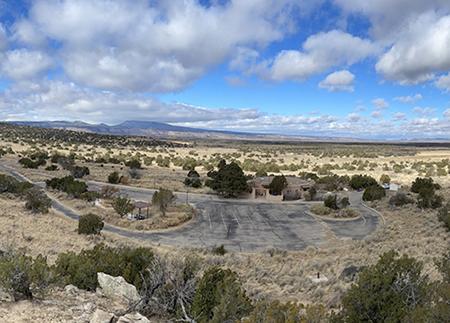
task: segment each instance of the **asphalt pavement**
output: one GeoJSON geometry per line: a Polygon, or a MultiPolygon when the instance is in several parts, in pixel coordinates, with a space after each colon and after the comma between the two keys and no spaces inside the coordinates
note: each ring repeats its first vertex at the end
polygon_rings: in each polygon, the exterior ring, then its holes
{"type": "MultiPolygon", "coordinates": [[[[207,248],[223,245],[229,250],[251,252],[275,248],[289,250],[300,250],[310,246],[319,246],[326,242],[330,233],[334,234],[337,238],[360,240],[373,233],[380,223],[380,216],[373,210],[364,206],[361,201],[361,193],[349,192],[352,206],[360,211],[362,217],[344,221],[320,218],[312,215],[308,212],[311,203],[303,202],[293,202],[271,203],[259,200],[225,200],[213,195],[175,192],[178,203],[190,202],[196,209],[196,216],[188,223],[176,229],[154,232],[147,232],[131,231],[108,225],[103,229],[126,237],[151,241],[157,243],[182,247],[207,248]]],[[[121,194],[127,195],[131,198],[136,200],[149,201],[155,190],[116,185],[121,194]]],[[[53,197],[53,208],[65,215],[75,220],[79,218],[78,214],[53,197]]],[[[16,170],[0,165],[0,171],[7,173],[22,181],[29,180],[16,170]]],[[[102,186],[111,184],[87,181],[90,190],[100,190],[102,186]]],[[[43,182],[35,184],[43,187],[43,182]]]]}

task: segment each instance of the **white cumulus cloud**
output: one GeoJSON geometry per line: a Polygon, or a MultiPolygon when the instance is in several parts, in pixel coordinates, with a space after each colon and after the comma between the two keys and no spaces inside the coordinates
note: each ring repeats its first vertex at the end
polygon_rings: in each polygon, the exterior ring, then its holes
{"type": "Polygon", "coordinates": [[[52,65],[52,58],[43,52],[37,51],[32,51],[24,49],[15,49],[5,53],[3,61],[1,63],[0,70],[3,75],[15,80],[21,80],[30,79],[35,77],[48,70],[52,65]]]}
{"type": "Polygon", "coordinates": [[[328,75],[324,80],[319,83],[319,87],[325,89],[332,92],[341,91],[354,92],[354,85],[355,75],[350,72],[346,70],[341,70],[343,71],[338,71],[328,75]]]}
{"type": "Polygon", "coordinates": [[[271,61],[266,61],[262,63],[264,73],[260,72],[266,78],[277,81],[290,80],[296,80],[301,81],[306,79],[313,75],[324,72],[333,67],[338,66],[349,66],[377,53],[377,47],[369,40],[360,38],[339,30],[333,30],[325,33],[319,33],[309,37],[302,46],[302,50],[283,50],[271,61]]]}

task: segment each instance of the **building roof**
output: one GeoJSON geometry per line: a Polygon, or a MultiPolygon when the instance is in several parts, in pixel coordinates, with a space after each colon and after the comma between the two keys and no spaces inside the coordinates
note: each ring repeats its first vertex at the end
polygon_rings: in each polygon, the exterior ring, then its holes
{"type": "Polygon", "coordinates": [[[138,209],[148,208],[151,205],[147,202],[141,201],[135,201],[134,203],[134,207],[138,209]]]}

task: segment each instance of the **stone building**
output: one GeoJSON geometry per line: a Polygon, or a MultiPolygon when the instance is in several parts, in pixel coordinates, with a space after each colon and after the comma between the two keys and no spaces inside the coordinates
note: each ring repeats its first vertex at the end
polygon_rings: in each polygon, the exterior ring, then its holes
{"type": "Polygon", "coordinates": [[[302,199],[304,192],[308,191],[315,183],[311,180],[306,180],[293,176],[286,176],[287,183],[287,187],[283,190],[281,195],[271,195],[269,191],[269,186],[275,176],[267,176],[265,177],[258,177],[249,181],[248,183],[252,190],[251,197],[255,199],[261,199],[274,201],[297,200],[302,199]]]}

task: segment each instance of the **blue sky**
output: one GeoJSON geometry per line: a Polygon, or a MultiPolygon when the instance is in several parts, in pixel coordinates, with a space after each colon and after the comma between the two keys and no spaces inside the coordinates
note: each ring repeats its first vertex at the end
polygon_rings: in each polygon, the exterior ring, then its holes
{"type": "Polygon", "coordinates": [[[346,136],[370,138],[405,138],[450,137],[450,2],[441,0],[381,0],[368,2],[357,0],[300,0],[196,1],[54,0],[14,1],[0,0],[0,118],[4,120],[79,120],[112,124],[131,119],[151,120],[196,127],[272,133],[346,136]]]}

